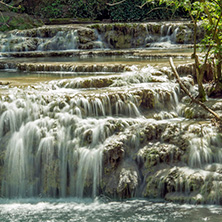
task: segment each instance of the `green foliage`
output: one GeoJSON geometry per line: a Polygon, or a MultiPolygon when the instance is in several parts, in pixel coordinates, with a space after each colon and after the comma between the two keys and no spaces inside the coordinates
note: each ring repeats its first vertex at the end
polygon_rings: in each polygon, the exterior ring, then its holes
{"type": "Polygon", "coordinates": [[[126,1],[121,4],[122,5],[117,5],[109,7],[110,19],[114,21],[136,21],[157,20],[162,20],[171,19],[174,17],[181,17],[181,11],[186,17],[186,13],[185,13],[180,10],[176,11],[176,13],[172,12],[171,8],[166,7],[166,4],[161,7],[159,7],[159,5],[158,1],[151,1],[131,0],[126,0],[126,1]]]}
{"type": "Polygon", "coordinates": [[[2,31],[2,32],[11,30],[16,29],[21,29],[19,30],[27,29],[35,27],[42,26],[43,24],[41,20],[36,20],[26,14],[18,14],[13,12],[11,13],[4,13],[4,11],[0,17],[0,31],[2,31]]]}
{"type": "Polygon", "coordinates": [[[31,12],[35,15],[40,16],[44,18],[51,18],[49,19],[58,18],[87,18],[93,20],[98,20],[109,19],[113,21],[139,21],[163,19],[168,19],[174,16],[181,16],[181,12],[186,15],[183,11],[177,10],[176,14],[172,11],[170,7],[159,7],[159,1],[153,1],[146,4],[146,0],[128,0],[124,1],[120,4],[112,5],[106,3],[122,2],[117,0],[47,0],[49,1],[40,0],[36,2],[30,0],[26,0],[28,1],[24,1],[23,5],[26,9],[27,14],[31,12]]]}
{"type": "Polygon", "coordinates": [[[86,18],[97,19],[101,17],[102,19],[103,15],[105,18],[107,13],[106,5],[106,1],[102,1],[90,0],[86,1],[82,0],[78,1],[74,0],[69,0],[69,3],[71,7],[69,8],[69,12],[73,17],[78,18],[86,18]],[[103,14],[104,12],[104,16],[103,14]]]}
{"type": "Polygon", "coordinates": [[[91,19],[106,18],[107,16],[107,9],[106,0],[58,0],[54,1],[52,0],[46,1],[40,0],[40,4],[33,7],[33,14],[46,18],[86,18],[91,19]]]}
{"type": "Polygon", "coordinates": [[[52,2],[51,2],[43,8],[43,14],[46,16],[44,17],[53,18],[58,18],[62,16],[62,9],[61,0],[57,0],[52,2]]]}
{"type": "MultiPolygon", "coordinates": [[[[220,86],[222,82],[222,0],[216,0],[212,1],[204,0],[198,1],[178,0],[174,1],[170,0],[160,0],[159,3],[162,4],[166,4],[172,6],[176,9],[181,6],[187,11],[188,11],[191,19],[196,27],[198,20],[200,20],[206,32],[206,33],[202,42],[202,46],[204,50],[205,55],[201,66],[198,59],[195,59],[196,67],[204,67],[199,69],[199,74],[197,74],[197,79],[199,87],[199,95],[203,90],[202,83],[201,83],[203,79],[203,75],[205,71],[204,69],[207,63],[211,63],[213,60],[214,66],[214,78],[220,86]]],[[[194,43],[194,49],[197,47],[194,43]]],[[[222,86],[219,91],[222,92],[222,86]]],[[[194,52],[194,56],[196,52],[195,49],[194,52]]],[[[193,34],[196,35],[196,33],[193,34]]],[[[151,0],[146,0],[149,1],[151,0]]]]}
{"type": "Polygon", "coordinates": [[[141,1],[139,0],[128,0],[119,5],[117,5],[109,7],[110,17],[112,20],[117,21],[138,21],[142,19],[145,15],[147,7],[141,9],[135,5],[141,5],[141,1]]]}

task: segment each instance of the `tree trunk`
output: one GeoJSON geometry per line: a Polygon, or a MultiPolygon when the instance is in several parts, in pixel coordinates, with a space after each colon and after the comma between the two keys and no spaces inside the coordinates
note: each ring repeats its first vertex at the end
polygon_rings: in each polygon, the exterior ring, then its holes
{"type": "MultiPolygon", "coordinates": [[[[222,69],[221,71],[222,67],[222,58],[221,54],[218,54],[218,58],[217,71],[217,80],[220,82],[222,82],[222,69]]],[[[220,46],[221,48],[221,45],[220,46]]]]}
{"type": "Polygon", "coordinates": [[[175,76],[180,86],[185,93],[191,98],[192,102],[193,102],[199,105],[204,108],[204,109],[210,113],[215,117],[217,121],[221,122],[221,118],[218,114],[208,107],[202,102],[193,97],[189,91],[180,79],[179,75],[173,62],[173,60],[170,56],[170,60],[169,58],[170,65],[175,76]]]}
{"type": "Polygon", "coordinates": [[[203,80],[204,74],[206,67],[206,63],[205,63],[202,65],[201,66],[197,55],[195,55],[195,67],[196,75],[198,86],[198,93],[199,93],[198,97],[202,102],[206,101],[206,94],[205,90],[203,86],[203,80]]]}

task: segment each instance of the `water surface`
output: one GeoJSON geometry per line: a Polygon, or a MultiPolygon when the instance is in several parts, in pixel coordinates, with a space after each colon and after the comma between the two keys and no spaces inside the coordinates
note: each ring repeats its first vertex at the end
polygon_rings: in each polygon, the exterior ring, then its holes
{"type": "Polygon", "coordinates": [[[73,222],[77,221],[102,222],[133,222],[144,221],[149,222],[153,221],[164,222],[200,222],[202,221],[217,222],[221,221],[222,215],[222,206],[204,205],[183,205],[161,202],[153,202],[141,199],[130,200],[121,202],[115,201],[106,202],[99,200],[92,201],[91,199],[36,199],[8,200],[2,199],[0,202],[0,221],[9,222],[44,222],[42,221],[51,222],[73,222]]]}

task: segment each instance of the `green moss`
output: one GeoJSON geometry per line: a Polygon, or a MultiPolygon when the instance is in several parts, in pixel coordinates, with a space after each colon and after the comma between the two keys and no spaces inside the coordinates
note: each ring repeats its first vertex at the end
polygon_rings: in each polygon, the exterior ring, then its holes
{"type": "Polygon", "coordinates": [[[156,24],[153,24],[149,26],[149,31],[154,34],[156,34],[160,33],[160,25],[156,24]]]}
{"type": "Polygon", "coordinates": [[[131,46],[131,42],[132,36],[128,35],[120,35],[117,40],[116,46],[115,48],[119,49],[130,48],[131,46]]]}
{"type": "Polygon", "coordinates": [[[20,14],[12,12],[6,12],[8,13],[3,13],[1,17],[0,18],[0,31],[7,31],[15,29],[20,29],[20,30],[33,28],[36,27],[43,25],[43,22],[40,20],[32,19],[32,17],[26,14],[20,14]]]}
{"type": "Polygon", "coordinates": [[[192,175],[192,177],[188,179],[189,183],[190,190],[191,192],[194,191],[200,191],[201,188],[204,183],[203,179],[199,177],[193,177],[192,175]]]}
{"type": "Polygon", "coordinates": [[[150,153],[145,157],[147,158],[145,166],[147,167],[145,168],[151,168],[153,166],[157,165],[157,164],[160,160],[159,154],[155,153],[157,154],[153,153],[155,154],[150,153]]]}
{"type": "Polygon", "coordinates": [[[82,83],[82,87],[85,88],[90,88],[91,86],[91,81],[90,80],[86,80],[82,83]]]}
{"type": "Polygon", "coordinates": [[[0,23],[4,23],[2,24],[9,22],[7,21],[11,18],[8,16],[1,16],[0,19],[0,23]]]}
{"type": "Polygon", "coordinates": [[[105,26],[105,31],[109,31],[113,30],[113,25],[111,24],[109,24],[105,26]]]}
{"type": "Polygon", "coordinates": [[[2,32],[4,32],[8,30],[10,28],[8,26],[4,24],[5,25],[1,25],[0,30],[2,32]]]}
{"type": "Polygon", "coordinates": [[[100,30],[100,27],[103,25],[99,24],[92,24],[94,25],[90,25],[87,27],[95,29],[100,30]]]}
{"type": "Polygon", "coordinates": [[[194,116],[194,112],[193,108],[187,107],[185,110],[184,114],[185,118],[192,119],[194,116]]]}
{"type": "Polygon", "coordinates": [[[44,175],[43,182],[43,189],[45,194],[51,193],[50,192],[50,190],[53,189],[58,188],[60,184],[59,177],[59,160],[57,159],[58,160],[53,160],[49,163],[47,163],[44,165],[43,174],[44,175]]]}
{"type": "Polygon", "coordinates": [[[144,194],[145,197],[153,198],[157,198],[158,196],[158,187],[159,181],[156,181],[158,180],[154,177],[153,176],[149,176],[148,178],[147,176],[146,182],[147,184],[144,194]]]}
{"type": "Polygon", "coordinates": [[[143,107],[153,109],[155,106],[155,100],[153,92],[149,90],[144,90],[143,93],[142,98],[142,102],[141,104],[143,107]]]}
{"type": "Polygon", "coordinates": [[[69,24],[73,22],[73,19],[71,18],[55,18],[57,19],[53,18],[50,18],[49,21],[50,24],[69,24]]]}

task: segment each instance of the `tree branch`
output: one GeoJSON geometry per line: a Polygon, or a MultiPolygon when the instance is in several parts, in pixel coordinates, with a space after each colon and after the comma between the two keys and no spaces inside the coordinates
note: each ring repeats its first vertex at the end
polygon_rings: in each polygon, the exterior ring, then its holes
{"type": "Polygon", "coordinates": [[[222,121],[221,117],[216,113],[208,107],[205,104],[198,100],[194,98],[186,87],[180,79],[179,75],[174,65],[173,60],[172,58],[169,59],[170,65],[177,80],[180,86],[187,95],[191,98],[192,102],[193,102],[201,106],[207,111],[211,113],[216,119],[218,121],[222,121]]]}
{"type": "MultiPolygon", "coordinates": [[[[213,35],[212,39],[215,39],[216,34],[220,20],[222,16],[222,13],[220,13],[220,15],[214,29],[213,35]]],[[[209,45],[207,52],[205,56],[205,62],[204,63],[206,64],[211,50],[213,46],[214,45],[209,45]]]]}
{"type": "Polygon", "coordinates": [[[1,11],[0,12],[0,13],[4,22],[4,23],[8,28],[9,26],[6,22],[4,17],[1,11]]]}
{"type": "Polygon", "coordinates": [[[122,1],[111,3],[105,3],[109,6],[113,6],[118,5],[126,1],[127,0],[122,0],[122,1]]]}
{"type": "Polygon", "coordinates": [[[146,15],[150,14],[151,12],[157,10],[162,9],[166,9],[167,11],[170,10],[172,11],[173,9],[168,8],[164,7],[157,7],[155,8],[154,8],[147,12],[146,15]]]}
{"type": "Polygon", "coordinates": [[[9,8],[16,9],[18,8],[13,6],[7,4],[7,3],[2,2],[4,1],[0,1],[0,4],[4,5],[9,8]]]}
{"type": "Polygon", "coordinates": [[[149,2],[145,2],[145,3],[140,6],[141,5],[135,5],[141,9],[149,2]]]}

